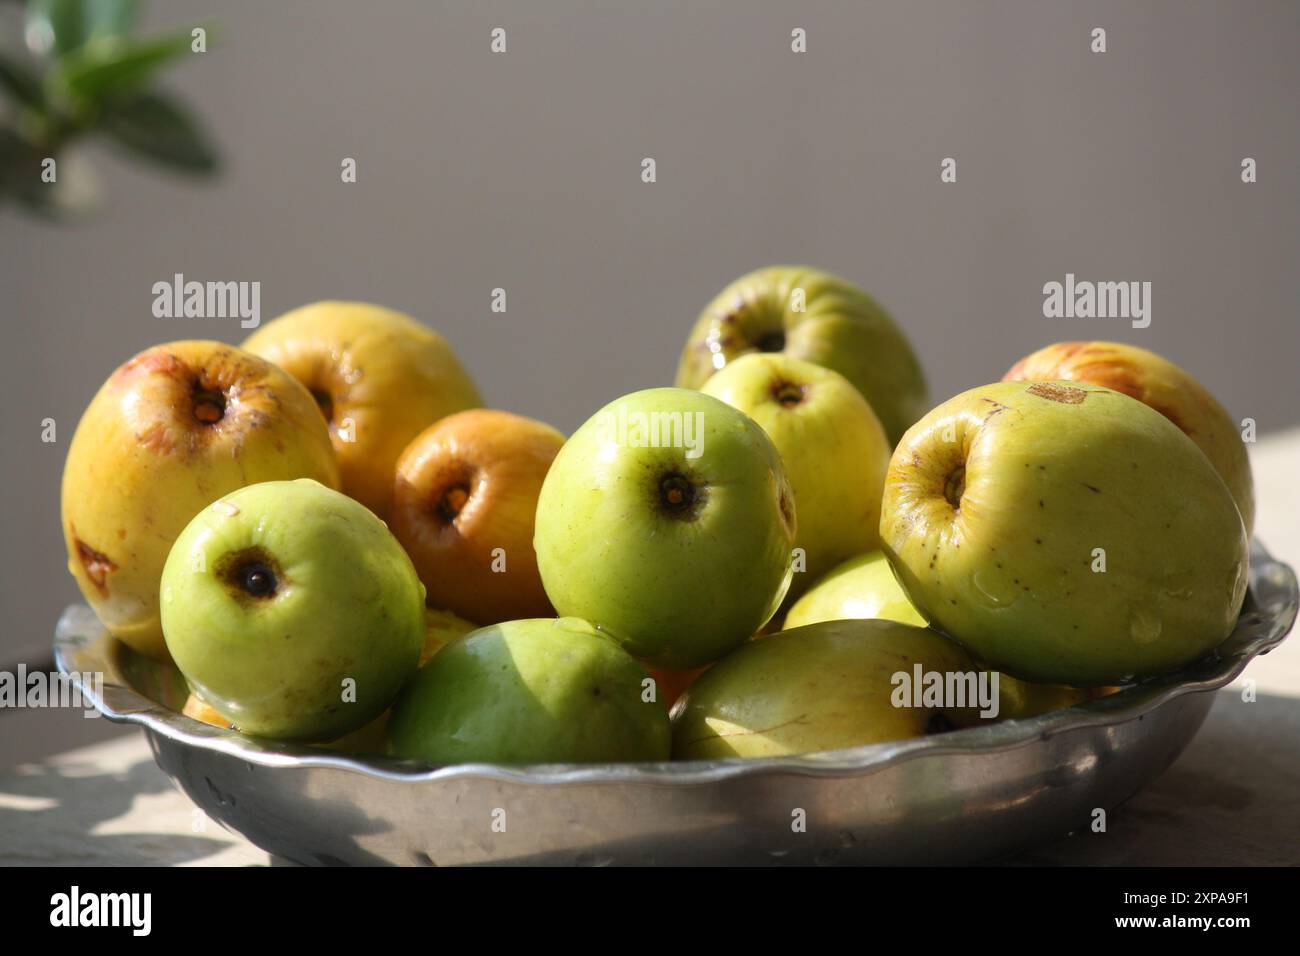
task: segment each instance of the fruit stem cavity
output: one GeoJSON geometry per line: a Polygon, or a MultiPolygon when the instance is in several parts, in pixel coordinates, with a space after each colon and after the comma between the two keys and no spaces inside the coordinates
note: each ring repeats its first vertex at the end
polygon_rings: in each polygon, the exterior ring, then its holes
{"type": "Polygon", "coordinates": [[[965,488],[966,470],[964,466],[960,466],[948,476],[944,489],[944,495],[946,499],[955,510],[960,511],[962,498],[965,488]]]}
{"type": "Polygon", "coordinates": [[[694,518],[701,496],[695,484],[687,477],[677,472],[673,472],[664,476],[659,482],[659,502],[662,509],[671,516],[683,518],[694,518]]]}
{"type": "Polygon", "coordinates": [[[268,566],[259,562],[252,562],[239,568],[238,573],[240,587],[250,596],[258,598],[272,596],[275,592],[278,582],[274,573],[268,566]]]}
{"type": "Polygon", "coordinates": [[[217,575],[237,597],[246,600],[266,600],[275,597],[278,591],[281,577],[275,562],[263,549],[255,547],[224,556],[216,570],[217,575]]]}
{"type": "Polygon", "coordinates": [[[777,402],[784,407],[789,408],[795,407],[803,402],[805,397],[805,387],[794,383],[783,382],[776,385],[773,390],[773,395],[777,402]]]}
{"type": "Polygon", "coordinates": [[[334,415],[334,407],[332,395],[329,392],[322,389],[312,388],[311,393],[327,423],[332,423],[334,415]]]}
{"type": "Polygon", "coordinates": [[[453,522],[463,509],[469,498],[469,487],[464,484],[456,484],[447,490],[437,502],[436,509],[438,515],[445,523],[449,524],[453,522]]]}
{"type": "Polygon", "coordinates": [[[224,417],[226,407],[225,395],[218,391],[198,386],[195,390],[193,398],[193,414],[198,421],[205,425],[214,425],[224,417]]]}

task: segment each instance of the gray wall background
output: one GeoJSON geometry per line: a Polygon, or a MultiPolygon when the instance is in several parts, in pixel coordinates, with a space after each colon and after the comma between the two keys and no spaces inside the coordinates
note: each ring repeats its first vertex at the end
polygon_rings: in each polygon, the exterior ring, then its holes
{"type": "Polygon", "coordinates": [[[202,110],[227,158],[222,179],[200,187],[91,151],[109,190],[103,214],[85,225],[49,226],[0,210],[3,509],[0,658],[47,642],[59,609],[77,594],[65,570],[57,506],[62,461],[81,411],[114,366],[150,344],[183,337],[244,338],[235,321],[154,319],[150,286],[179,272],[198,280],[261,280],[263,318],[326,296],[374,300],[415,314],[450,338],[492,405],[525,412],[569,431],[615,394],[670,381],[684,336],[700,308],[726,282],[750,268],[783,260],[825,266],[868,287],[908,330],[926,366],[935,400],[999,377],[1019,355],[1059,338],[1117,338],[1159,350],[1194,372],[1239,416],[1255,416],[1263,435],[1299,421],[1297,300],[1300,5],[1293,2],[995,3],[633,3],[175,2],[153,4],[147,24],[160,29],[211,18],[221,25],[221,44],[177,70],[170,83],[202,110]],[[1070,272],[1092,280],[1151,280],[1154,322],[1142,332],[1121,321],[1043,319],[1041,286],[1070,272]],[[1258,159],[1259,183],[1240,183],[1241,157],[1258,159]],[[508,53],[489,53],[489,30],[507,28],[508,53]],[[359,183],[340,183],[342,157],[358,159],[359,183]],[[509,312],[490,313],[490,289],[507,288],[509,312]],[[57,419],[59,443],[40,443],[40,419],[57,419]],[[1092,27],[1108,29],[1108,53],[1089,52],[1092,27]],[[940,184],[939,162],[957,158],[958,183],[940,184]],[[789,52],[791,28],[807,29],[809,52],[789,52]],[[640,182],[640,160],[657,159],[658,183],[640,182]]]}

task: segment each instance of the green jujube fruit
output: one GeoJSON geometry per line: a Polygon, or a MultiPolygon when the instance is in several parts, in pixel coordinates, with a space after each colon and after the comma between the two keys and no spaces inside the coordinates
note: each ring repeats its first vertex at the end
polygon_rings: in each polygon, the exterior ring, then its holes
{"type": "MultiPolygon", "coordinates": [[[[872,551],[849,560],[836,567],[819,581],[791,608],[784,621],[785,628],[790,629],[831,620],[862,619],[882,619],[925,627],[927,623],[899,584],[883,551],[872,551]]],[[[1062,685],[1032,683],[1018,680],[1008,674],[999,673],[999,719],[1021,719],[1082,703],[1094,696],[1091,692],[1062,685]]]]}
{"type": "Polygon", "coordinates": [[[702,674],[673,708],[673,757],[679,759],[780,756],[901,740],[977,723],[980,719],[978,706],[920,707],[898,704],[896,674],[913,675],[917,663],[927,672],[971,674],[978,668],[957,644],[928,629],[882,620],[843,620],[815,624],[771,635],[741,646],[702,674]]]}
{"type": "Polygon", "coordinates": [[[415,670],[425,638],[424,591],[410,560],[381,520],[358,502],[309,479],[257,483],[225,496],[199,512],[177,539],[164,566],[161,587],[161,621],[167,648],[194,692],[244,734],[316,743],[336,739],[365,725],[386,708],[415,670]]]}
{"type": "Polygon", "coordinates": [[[881,538],[902,586],[930,623],[967,647],[981,661],[1024,680],[1085,686],[1118,684],[1175,670],[1212,650],[1231,633],[1246,593],[1248,565],[1246,532],[1228,487],[1201,450],[1167,418],[1135,399],[1100,386],[1062,382],[1006,382],[970,389],[933,410],[906,434],[891,459],[882,506],[881,538]]]}
{"type": "Polygon", "coordinates": [[[661,388],[635,392],[611,402],[580,427],[563,446],[547,474],[538,498],[534,542],[539,572],[548,597],[558,614],[589,620],[638,659],[656,667],[679,670],[705,665],[752,637],[772,618],[790,586],[797,516],[794,496],[779,453],[762,428],[740,410],[695,389],[661,388]]]}
{"type": "Polygon", "coordinates": [[[452,643],[431,658],[397,702],[387,727],[389,754],[439,765],[469,762],[521,764],[662,761],[670,756],[670,732],[667,713],[646,691],[648,675],[633,658],[584,620],[564,618],[509,621],[480,629],[452,643]]]}
{"type": "Polygon", "coordinates": [[[777,352],[834,370],[850,381],[865,397],[885,429],[892,447],[928,407],[925,378],[911,345],[889,314],[868,294],[850,282],[822,270],[801,266],[770,266],[742,276],[718,293],[698,317],[681,355],[675,385],[697,389],[717,371],[736,358],[754,352],[777,352]]]}

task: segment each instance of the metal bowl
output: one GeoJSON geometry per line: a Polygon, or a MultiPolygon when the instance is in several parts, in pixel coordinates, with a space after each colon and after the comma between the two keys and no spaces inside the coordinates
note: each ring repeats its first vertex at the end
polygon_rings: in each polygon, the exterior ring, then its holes
{"type": "Polygon", "coordinates": [[[792,757],[642,764],[506,766],[467,763],[435,769],[383,758],[364,758],[252,739],[181,716],[185,685],[176,669],[140,658],[109,637],[86,606],[69,607],[58,623],[55,660],[106,718],[143,727],[159,766],[209,816],[271,853],[302,863],[440,865],[486,863],[595,864],[935,863],[980,861],[1060,837],[1089,822],[1095,808],[1112,809],[1162,772],[1190,742],[1212,706],[1215,691],[1231,682],[1252,658],[1279,644],[1295,622],[1300,596],[1294,571],[1253,544],[1250,592],[1236,629],[1213,656],[1173,674],[1067,710],[907,741],[792,757]],[[103,672],[102,694],[80,680],[84,672],[103,672]]]}

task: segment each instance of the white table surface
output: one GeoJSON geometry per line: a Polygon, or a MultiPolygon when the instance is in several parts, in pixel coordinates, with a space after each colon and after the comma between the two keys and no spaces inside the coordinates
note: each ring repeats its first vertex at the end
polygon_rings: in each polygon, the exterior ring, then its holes
{"type": "MultiPolygon", "coordinates": [[[[1239,682],[1221,692],[1201,733],[1162,777],[1114,812],[1106,834],[1082,833],[1009,861],[1024,864],[1172,865],[1300,865],[1300,688],[1300,640],[1293,637],[1272,653],[1252,662],[1242,678],[1254,680],[1260,698],[1254,703],[1243,702],[1239,682]]],[[[278,861],[205,817],[157,769],[142,734],[134,731],[0,773],[0,865],[269,865],[278,861]]],[[[1261,441],[1251,451],[1257,490],[1257,535],[1276,557],[1300,568],[1300,501],[1294,489],[1300,472],[1300,428],[1261,441]]],[[[0,732],[16,732],[4,723],[18,718],[0,717],[0,732]]]]}

